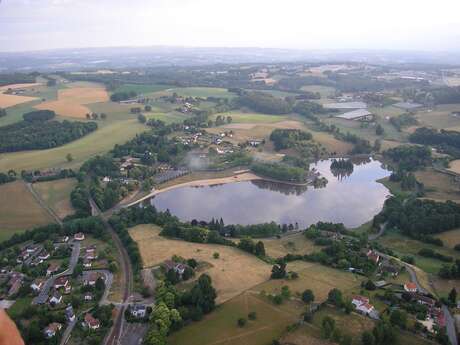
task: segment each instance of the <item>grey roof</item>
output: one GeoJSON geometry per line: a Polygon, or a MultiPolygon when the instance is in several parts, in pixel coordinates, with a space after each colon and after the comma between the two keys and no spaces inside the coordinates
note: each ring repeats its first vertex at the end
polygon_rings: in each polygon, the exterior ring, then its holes
{"type": "Polygon", "coordinates": [[[349,120],[352,120],[360,118],[368,115],[372,115],[373,114],[365,109],[358,109],[353,111],[352,111],[339,115],[335,116],[338,118],[341,118],[349,120]]]}
{"type": "Polygon", "coordinates": [[[421,104],[409,102],[400,102],[395,104],[392,106],[404,109],[413,109],[422,107],[423,105],[421,104]]]}
{"type": "Polygon", "coordinates": [[[367,104],[363,102],[342,102],[338,103],[334,103],[324,104],[323,106],[324,108],[333,109],[363,109],[367,108],[367,104]]]}

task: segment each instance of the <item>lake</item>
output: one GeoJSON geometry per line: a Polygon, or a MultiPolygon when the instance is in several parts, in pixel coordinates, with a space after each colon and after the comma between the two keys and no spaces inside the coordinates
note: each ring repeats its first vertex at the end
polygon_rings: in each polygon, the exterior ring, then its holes
{"type": "Polygon", "coordinates": [[[356,227],[368,221],[382,209],[384,201],[390,194],[387,188],[375,181],[390,175],[389,171],[385,169],[379,161],[368,158],[353,161],[353,168],[346,171],[335,170],[331,171],[331,160],[326,160],[313,164],[314,168],[327,178],[328,182],[326,186],[322,188],[290,186],[261,180],[240,182],[219,185],[198,187],[181,187],[158,194],[150,200],[151,204],[161,211],[168,209],[182,221],[190,221],[194,219],[208,221],[212,218],[223,219],[226,224],[253,224],[274,221],[279,224],[293,224],[297,223],[302,227],[306,227],[319,221],[342,222],[348,227],[356,227]]]}

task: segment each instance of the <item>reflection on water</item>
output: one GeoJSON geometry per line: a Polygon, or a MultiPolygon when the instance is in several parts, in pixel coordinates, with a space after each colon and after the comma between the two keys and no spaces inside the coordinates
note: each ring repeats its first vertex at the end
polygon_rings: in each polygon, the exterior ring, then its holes
{"type": "Polygon", "coordinates": [[[313,166],[330,182],[323,188],[317,190],[311,186],[307,187],[291,186],[263,181],[240,182],[213,186],[195,187],[182,187],[162,193],[153,198],[151,202],[157,209],[162,210],[170,209],[171,213],[183,220],[199,219],[208,221],[212,218],[222,218],[226,224],[251,224],[274,221],[280,224],[299,223],[303,228],[318,221],[342,222],[347,226],[352,227],[357,226],[369,220],[380,211],[389,192],[384,186],[375,181],[379,179],[388,176],[389,172],[382,167],[381,163],[369,159],[356,161],[352,173],[346,177],[334,175],[330,168],[332,160],[327,160],[319,162],[313,166]]]}

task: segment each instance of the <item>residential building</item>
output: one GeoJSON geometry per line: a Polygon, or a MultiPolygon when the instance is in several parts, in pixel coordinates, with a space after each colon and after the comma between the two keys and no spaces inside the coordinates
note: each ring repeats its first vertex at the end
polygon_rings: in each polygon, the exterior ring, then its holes
{"type": "Polygon", "coordinates": [[[79,241],[83,241],[85,239],[85,235],[83,233],[79,232],[80,233],[76,233],[74,236],[74,240],[79,241]]]}
{"type": "Polygon", "coordinates": [[[100,327],[100,323],[99,320],[95,319],[90,313],[86,313],[84,317],[84,326],[90,329],[95,330],[99,328],[100,327]]]}
{"type": "Polygon", "coordinates": [[[51,323],[45,328],[44,333],[47,338],[51,338],[55,336],[57,332],[61,330],[62,326],[62,324],[56,322],[52,322],[54,323],[51,323]]]}
{"type": "Polygon", "coordinates": [[[51,263],[48,268],[46,274],[48,276],[49,276],[55,273],[59,270],[60,266],[60,265],[55,263],[51,263]]]}
{"type": "Polygon", "coordinates": [[[39,278],[34,280],[30,287],[35,292],[39,292],[41,290],[45,283],[45,280],[39,278]]]}
{"type": "Polygon", "coordinates": [[[146,307],[145,305],[135,304],[130,307],[130,309],[131,315],[138,318],[144,318],[146,315],[146,307]]]}
{"type": "Polygon", "coordinates": [[[61,287],[65,288],[69,286],[70,286],[70,280],[68,276],[63,276],[56,278],[54,284],[54,288],[56,289],[63,288],[61,287]]]}
{"type": "Polygon", "coordinates": [[[417,286],[416,284],[412,282],[407,282],[409,283],[404,284],[404,289],[406,292],[410,292],[413,293],[417,292],[417,286]]]}
{"type": "Polygon", "coordinates": [[[49,303],[53,305],[54,305],[58,304],[62,302],[62,295],[55,291],[52,295],[50,299],[49,298],[49,303]]]}
{"type": "Polygon", "coordinates": [[[65,316],[68,322],[73,322],[75,319],[75,314],[72,305],[68,305],[65,310],[65,316]]]}

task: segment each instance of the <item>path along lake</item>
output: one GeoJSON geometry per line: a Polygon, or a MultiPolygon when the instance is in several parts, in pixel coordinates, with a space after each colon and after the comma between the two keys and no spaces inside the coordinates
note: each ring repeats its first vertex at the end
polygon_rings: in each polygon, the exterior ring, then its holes
{"type": "Polygon", "coordinates": [[[254,224],[274,221],[279,224],[293,224],[297,223],[302,227],[306,227],[319,221],[338,222],[344,223],[348,227],[356,227],[368,221],[382,209],[385,200],[390,194],[387,188],[375,181],[390,175],[389,171],[385,169],[379,161],[368,159],[353,160],[353,171],[331,171],[330,167],[332,160],[324,160],[312,165],[328,180],[327,186],[321,188],[292,186],[259,180],[231,183],[211,186],[195,187],[181,187],[160,193],[149,201],[159,210],[164,211],[168,209],[181,220],[188,221],[194,219],[208,221],[212,218],[223,219],[226,224],[254,224]]]}

